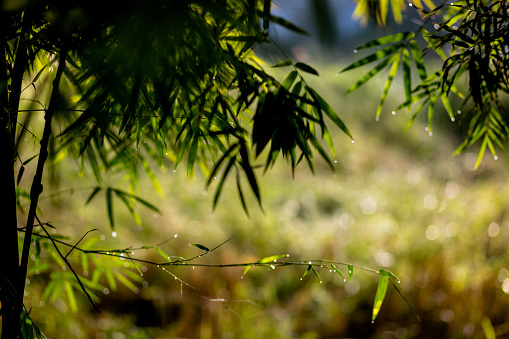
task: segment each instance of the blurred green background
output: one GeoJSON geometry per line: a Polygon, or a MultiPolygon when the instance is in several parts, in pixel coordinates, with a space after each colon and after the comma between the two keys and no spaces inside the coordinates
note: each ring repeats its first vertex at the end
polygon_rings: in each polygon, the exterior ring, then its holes
{"type": "MultiPolygon", "coordinates": [[[[142,225],[137,225],[123,205],[116,206],[116,238],[109,228],[104,200],[96,199],[89,205],[83,205],[94,184],[93,175],[76,176],[78,164],[68,159],[61,160],[62,170],[40,205],[43,219],[50,220],[74,244],[86,231],[96,228],[86,239],[96,241],[91,248],[104,249],[149,246],[169,240],[159,247],[169,255],[192,257],[202,252],[188,244],[197,243],[212,248],[231,238],[229,242],[195,262],[217,264],[253,262],[270,255],[289,254],[291,260],[326,259],[347,262],[375,269],[384,268],[393,272],[402,280],[398,286],[422,321],[418,319],[391,285],[379,315],[371,324],[371,312],[379,276],[356,268],[352,281],[347,282],[327,268],[318,269],[322,282],[310,273],[300,280],[306,266],[251,269],[242,279],[244,268],[167,267],[168,271],[192,287],[183,284],[157,266],[131,263],[122,259],[91,255],[126,276],[134,285],[128,288],[118,281],[116,290],[105,280],[103,293],[99,293],[101,314],[96,314],[83,296],[76,292],[77,312],[73,311],[64,286],[59,294],[42,295],[48,285],[50,274],[32,272],[26,299],[34,319],[50,338],[411,338],[484,338],[491,329],[500,337],[508,334],[509,270],[507,243],[509,234],[507,167],[508,155],[502,154],[497,161],[487,156],[478,171],[473,170],[477,155],[475,151],[450,157],[459,142],[450,120],[437,121],[435,134],[431,138],[419,118],[405,133],[408,117],[405,112],[390,114],[399,97],[396,92],[379,122],[375,121],[374,114],[381,89],[376,82],[346,97],[341,96],[356,76],[334,76],[341,66],[324,64],[318,68],[321,78],[308,78],[342,116],[355,137],[355,144],[338,133],[334,138],[337,154],[336,173],[318,161],[314,176],[304,163],[293,177],[283,162],[261,177],[263,212],[252,199],[249,218],[243,211],[233,183],[229,183],[216,210],[212,210],[212,193],[205,190],[205,178],[198,173],[192,178],[186,178],[185,170],[178,168],[174,171],[171,163],[157,173],[165,196],[159,197],[148,178],[141,178],[140,194],[163,210],[160,215],[139,207],[142,225]]],[[[164,261],[154,249],[135,251],[135,257],[158,262],[164,261]]],[[[84,274],[79,252],[69,255],[77,273],[84,274]]],[[[48,258],[54,275],[61,271],[58,262],[48,258]]],[[[122,188],[122,178],[113,176],[110,183],[122,188]]]]}

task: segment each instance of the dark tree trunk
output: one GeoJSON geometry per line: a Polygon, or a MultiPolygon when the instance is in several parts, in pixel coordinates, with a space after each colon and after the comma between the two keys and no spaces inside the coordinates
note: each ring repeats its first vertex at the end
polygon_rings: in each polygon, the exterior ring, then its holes
{"type": "Polygon", "coordinates": [[[0,214],[1,218],[0,229],[0,258],[2,262],[0,266],[0,299],[2,306],[2,339],[16,338],[19,331],[21,305],[17,304],[18,297],[15,287],[19,280],[19,258],[18,251],[15,180],[13,139],[16,124],[12,120],[13,112],[10,110],[6,52],[7,43],[6,39],[7,23],[6,14],[0,11],[0,105],[0,176],[2,183],[0,191],[0,214]]]}

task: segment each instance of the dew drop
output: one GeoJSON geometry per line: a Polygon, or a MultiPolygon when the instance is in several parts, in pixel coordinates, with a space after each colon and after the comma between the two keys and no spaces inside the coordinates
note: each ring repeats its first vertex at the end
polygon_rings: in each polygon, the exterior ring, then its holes
{"type": "Polygon", "coordinates": [[[301,277],[300,280],[303,280],[301,277]]]}
{"type": "Polygon", "coordinates": [[[373,319],[371,323],[374,323],[374,321],[373,319]]]}
{"type": "Polygon", "coordinates": [[[438,24],[434,24],[434,28],[437,29],[441,28],[440,27],[438,24]]]}
{"type": "Polygon", "coordinates": [[[358,51],[356,49],[352,52],[357,53],[358,51]]]}
{"type": "Polygon", "coordinates": [[[176,173],[176,170],[174,168],[173,173],[176,173]]]}
{"type": "Polygon", "coordinates": [[[178,234],[176,234],[175,233],[174,238],[177,238],[178,236],[178,234]]]}
{"type": "Polygon", "coordinates": [[[392,111],[392,115],[395,115],[396,113],[396,111],[392,111]]]}
{"type": "Polygon", "coordinates": [[[113,231],[112,234],[113,237],[117,237],[117,232],[113,231]]]}
{"type": "Polygon", "coordinates": [[[379,121],[380,120],[379,117],[375,117],[377,118],[374,120],[379,121]]]}
{"type": "Polygon", "coordinates": [[[287,254],[287,257],[289,257],[289,254],[287,254]]]}
{"type": "Polygon", "coordinates": [[[335,76],[339,76],[339,73],[335,73],[335,76]]]}
{"type": "Polygon", "coordinates": [[[354,139],[353,141],[352,139],[352,144],[355,143],[354,139]]]}
{"type": "Polygon", "coordinates": [[[451,120],[453,122],[456,120],[454,119],[456,118],[452,117],[451,120]]]}
{"type": "Polygon", "coordinates": [[[399,279],[398,281],[399,285],[401,282],[399,279]]]}
{"type": "Polygon", "coordinates": [[[322,281],[320,281],[320,284],[322,284],[322,281]]]}
{"type": "Polygon", "coordinates": [[[461,114],[461,110],[458,110],[457,113],[460,114],[461,114]]]}
{"type": "Polygon", "coordinates": [[[432,132],[429,132],[429,135],[430,137],[434,135],[433,134],[432,132]]]}
{"type": "Polygon", "coordinates": [[[344,282],[346,282],[346,279],[344,279],[344,282]]]}
{"type": "Polygon", "coordinates": [[[494,160],[498,160],[498,156],[494,156],[494,160]]]}

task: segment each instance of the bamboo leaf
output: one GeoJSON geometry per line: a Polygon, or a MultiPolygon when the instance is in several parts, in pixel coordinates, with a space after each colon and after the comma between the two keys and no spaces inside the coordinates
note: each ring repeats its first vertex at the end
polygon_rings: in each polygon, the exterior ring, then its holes
{"type": "Polygon", "coordinates": [[[375,297],[373,309],[372,314],[372,321],[373,323],[379,313],[386,293],[388,284],[389,276],[385,275],[381,275],[379,279],[379,281],[375,297]]]}
{"type": "Polygon", "coordinates": [[[163,191],[155,174],[152,170],[149,164],[145,158],[141,156],[138,157],[143,167],[156,191],[160,197],[164,197],[164,195],[163,191]]]}
{"type": "MultiPolygon", "coordinates": [[[[411,65],[410,54],[408,50],[409,49],[404,49],[402,53],[402,67],[404,84],[405,96],[405,100],[409,100],[411,95],[411,65]]],[[[410,111],[410,106],[409,109],[410,111]]]]}
{"type": "Polygon", "coordinates": [[[353,265],[348,265],[348,272],[349,280],[350,282],[353,276],[353,272],[354,268],[353,265]]]}
{"type": "Polygon", "coordinates": [[[297,62],[294,66],[308,73],[315,75],[319,75],[317,71],[312,67],[306,64],[301,62],[297,62]]]}
{"type": "Polygon", "coordinates": [[[222,191],[225,180],[236,160],[236,157],[231,157],[225,169],[218,185],[216,189],[216,192],[214,196],[213,203],[213,208],[215,208],[218,202],[220,195],[222,191]]]}
{"type": "Polygon", "coordinates": [[[290,66],[292,65],[292,61],[290,59],[286,59],[288,60],[285,60],[274,65],[271,67],[277,68],[290,66]]]}
{"type": "Polygon", "coordinates": [[[109,267],[105,266],[103,267],[106,279],[112,291],[116,291],[117,287],[117,284],[112,271],[109,267]]]}
{"type": "Polygon", "coordinates": [[[391,43],[399,42],[403,40],[407,40],[413,38],[415,35],[415,33],[408,31],[407,32],[403,32],[387,36],[386,36],[376,39],[364,44],[357,48],[357,50],[378,46],[385,45],[391,43]]]}
{"type": "Polygon", "coordinates": [[[271,15],[270,16],[270,21],[271,21],[299,34],[307,35],[309,33],[303,29],[295,25],[289,21],[282,18],[271,15]]]}
{"type": "Polygon", "coordinates": [[[101,191],[102,188],[99,186],[95,187],[94,189],[88,198],[85,203],[85,205],[88,205],[92,199],[96,196],[97,193],[101,191]]]}
{"type": "Polygon", "coordinates": [[[351,64],[341,71],[341,73],[350,70],[363,66],[374,61],[383,59],[384,58],[401,49],[407,46],[403,43],[396,43],[398,44],[391,45],[366,57],[351,64]]]}
{"type": "Polygon", "coordinates": [[[209,253],[211,252],[209,248],[203,245],[199,244],[189,244],[189,245],[197,248],[200,249],[205,252],[209,253]]]}
{"type": "Polygon", "coordinates": [[[361,78],[345,92],[345,95],[355,90],[364,84],[383,69],[390,63],[394,62],[396,60],[395,59],[399,56],[395,55],[393,57],[387,58],[381,62],[370,71],[361,78]]]}
{"type": "Polygon", "coordinates": [[[297,71],[293,70],[287,75],[281,86],[288,90],[291,86],[297,77],[298,75],[297,71]]]}
{"type": "Polygon", "coordinates": [[[334,272],[336,272],[345,282],[346,280],[346,279],[338,268],[333,264],[331,264],[332,269],[333,267],[334,272]]]}
{"type": "Polygon", "coordinates": [[[119,272],[116,272],[115,276],[117,280],[129,289],[134,292],[137,288],[133,283],[119,272]]]}
{"type": "Polygon", "coordinates": [[[454,121],[455,120],[454,115],[451,104],[448,97],[447,93],[442,93],[440,96],[444,107],[452,121],[454,121]]]}
{"type": "Polygon", "coordinates": [[[65,280],[64,283],[64,288],[66,292],[67,298],[68,299],[70,308],[73,313],[77,313],[78,309],[74,292],[73,292],[71,284],[68,280],[65,280]]]}
{"type": "Polygon", "coordinates": [[[250,265],[246,266],[246,267],[243,273],[243,276],[245,276],[249,270],[253,267],[255,266],[253,265],[250,265]]]}
{"type": "Polygon", "coordinates": [[[170,256],[167,255],[162,249],[155,245],[153,246],[152,246],[156,252],[162,256],[163,258],[169,262],[171,261],[170,256]]]}
{"type": "Polygon", "coordinates": [[[480,148],[479,151],[476,163],[475,164],[475,169],[477,170],[480,164],[481,163],[486,149],[488,138],[487,133],[484,138],[480,148]]]}
{"type": "Polygon", "coordinates": [[[264,263],[273,262],[277,260],[278,259],[288,257],[288,254],[281,254],[279,255],[275,255],[267,257],[261,259],[256,263],[264,263]]]}
{"type": "Polygon", "coordinates": [[[106,193],[106,204],[108,216],[108,218],[110,225],[111,229],[114,229],[114,220],[113,207],[112,194],[112,190],[111,188],[107,188],[106,193]]]}
{"type": "Polygon", "coordinates": [[[188,161],[187,172],[187,176],[190,177],[191,176],[195,161],[198,148],[199,133],[195,133],[193,140],[190,147],[188,161]]]}
{"type": "Polygon", "coordinates": [[[377,109],[376,116],[377,120],[380,117],[383,105],[387,97],[390,87],[399,67],[399,61],[401,60],[396,60],[393,64],[389,73],[388,79],[387,80],[385,84],[384,90],[382,94],[380,102],[377,109]]]}
{"type": "Polygon", "coordinates": [[[312,265],[308,265],[307,269],[306,269],[301,278],[301,280],[309,273],[312,267],[312,265]]]}
{"type": "Polygon", "coordinates": [[[245,173],[251,188],[257,199],[259,204],[261,205],[261,197],[259,188],[257,180],[252,167],[249,161],[249,155],[245,143],[240,143],[240,155],[242,159],[240,163],[245,173]]]}
{"type": "Polygon", "coordinates": [[[425,66],[423,59],[422,53],[416,41],[412,40],[410,43],[410,48],[417,70],[419,76],[421,80],[425,80],[427,78],[427,74],[425,66]]]}
{"type": "Polygon", "coordinates": [[[378,272],[379,274],[383,276],[387,276],[391,278],[395,279],[399,281],[399,280],[393,273],[389,271],[384,269],[380,269],[378,272]]]}
{"type": "Polygon", "coordinates": [[[346,134],[353,139],[352,135],[346,126],[343,122],[330,106],[321,96],[310,87],[306,87],[306,89],[311,95],[315,99],[315,104],[314,106],[321,110],[323,110],[330,119],[346,134]]]}
{"type": "Polygon", "coordinates": [[[322,280],[319,274],[316,270],[311,264],[310,266],[312,270],[315,275],[319,280],[321,284],[322,282],[322,280]]]}

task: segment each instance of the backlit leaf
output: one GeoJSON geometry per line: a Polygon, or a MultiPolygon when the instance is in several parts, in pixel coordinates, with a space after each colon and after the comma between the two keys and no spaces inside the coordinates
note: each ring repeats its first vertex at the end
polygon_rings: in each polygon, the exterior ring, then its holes
{"type": "Polygon", "coordinates": [[[276,260],[281,258],[288,257],[288,254],[282,254],[278,255],[275,255],[267,257],[261,259],[256,263],[265,263],[272,262],[276,261],[276,260]]]}
{"type": "Polygon", "coordinates": [[[389,276],[385,275],[381,275],[379,279],[379,281],[375,297],[373,309],[372,314],[372,321],[374,321],[379,313],[386,293],[388,284],[389,276]]]}
{"type": "Polygon", "coordinates": [[[342,70],[341,72],[345,72],[353,69],[358,68],[374,61],[382,59],[401,49],[407,46],[403,43],[396,43],[398,44],[391,45],[368,56],[364,58],[353,63],[342,70]]]}
{"type": "Polygon", "coordinates": [[[353,265],[348,265],[348,272],[349,280],[350,282],[353,276],[353,272],[354,268],[353,265]]]}

